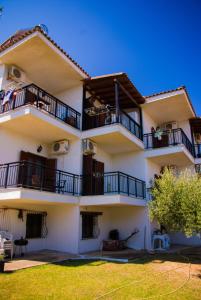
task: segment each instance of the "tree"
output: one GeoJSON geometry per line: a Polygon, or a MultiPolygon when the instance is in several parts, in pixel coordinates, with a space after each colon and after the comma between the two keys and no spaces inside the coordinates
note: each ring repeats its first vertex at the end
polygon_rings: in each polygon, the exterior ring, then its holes
{"type": "Polygon", "coordinates": [[[186,236],[190,237],[201,232],[201,178],[196,174],[186,171],[182,173],[178,176],[174,176],[171,170],[165,169],[164,173],[159,178],[155,180],[154,185],[151,192],[153,199],[149,204],[149,208],[150,216],[151,220],[156,219],[160,224],[165,226],[169,231],[180,231],[184,232],[186,236]]]}

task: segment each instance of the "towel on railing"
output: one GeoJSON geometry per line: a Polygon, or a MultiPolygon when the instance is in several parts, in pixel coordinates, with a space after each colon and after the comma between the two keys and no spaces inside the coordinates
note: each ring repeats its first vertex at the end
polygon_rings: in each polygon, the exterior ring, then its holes
{"type": "Polygon", "coordinates": [[[10,89],[6,91],[2,102],[2,105],[4,105],[9,102],[13,99],[13,96],[15,89],[10,89]]]}

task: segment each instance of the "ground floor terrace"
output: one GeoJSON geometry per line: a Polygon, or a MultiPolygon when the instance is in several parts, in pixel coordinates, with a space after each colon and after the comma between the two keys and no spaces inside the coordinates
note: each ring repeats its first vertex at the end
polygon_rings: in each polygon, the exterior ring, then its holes
{"type": "Polygon", "coordinates": [[[17,258],[22,252],[26,253],[45,249],[74,254],[79,254],[92,251],[97,251],[101,249],[104,241],[108,241],[110,231],[114,230],[118,231],[118,236],[119,240],[125,240],[132,235],[125,243],[126,247],[134,249],[148,249],[150,246],[150,240],[149,223],[146,206],[138,206],[121,204],[107,205],[81,205],[72,203],[36,202],[32,202],[20,199],[20,200],[1,201],[0,212],[0,231],[6,231],[12,234],[14,253],[17,258]],[[15,240],[20,240],[21,238],[26,239],[29,243],[23,248],[14,243],[15,240]]]}

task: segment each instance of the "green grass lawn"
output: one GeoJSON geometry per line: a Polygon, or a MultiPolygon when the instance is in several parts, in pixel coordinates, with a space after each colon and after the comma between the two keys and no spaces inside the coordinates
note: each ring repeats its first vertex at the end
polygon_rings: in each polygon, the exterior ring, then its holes
{"type": "Polygon", "coordinates": [[[24,299],[90,299],[128,299],[136,300],[134,299],[191,300],[201,300],[201,268],[200,264],[193,263],[191,269],[191,275],[189,281],[189,265],[185,259],[178,256],[162,256],[155,256],[138,259],[126,264],[98,261],[66,261],[59,264],[50,264],[9,273],[0,274],[0,300],[7,299],[11,300],[24,299]]]}

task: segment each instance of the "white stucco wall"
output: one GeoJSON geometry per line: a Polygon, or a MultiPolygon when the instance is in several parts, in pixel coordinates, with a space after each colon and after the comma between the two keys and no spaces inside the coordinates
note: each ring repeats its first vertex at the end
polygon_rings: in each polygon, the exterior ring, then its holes
{"type": "Polygon", "coordinates": [[[201,246],[201,237],[197,236],[189,237],[189,238],[185,236],[186,235],[180,232],[176,232],[174,233],[170,233],[170,235],[171,243],[176,244],[186,245],[191,246],[197,246],[197,245],[201,246]]]}
{"type": "Polygon", "coordinates": [[[41,153],[37,153],[37,147],[42,143],[38,141],[28,137],[29,136],[23,136],[13,131],[6,129],[2,129],[1,127],[0,132],[0,139],[1,143],[0,152],[0,163],[6,163],[19,161],[20,157],[20,151],[33,152],[31,153],[37,154],[41,156],[48,156],[48,145],[46,145],[42,144],[43,148],[42,152],[41,153]]]}
{"type": "MultiPolygon", "coordinates": [[[[74,205],[57,205],[53,206],[33,205],[17,205],[17,204],[12,207],[19,207],[27,210],[31,210],[41,212],[47,212],[47,219],[46,217],[48,233],[46,238],[28,239],[27,251],[35,251],[43,249],[47,249],[60,251],[72,253],[78,253],[78,247],[79,225],[79,207],[74,205]]],[[[26,236],[26,212],[23,213],[23,221],[18,218],[18,210],[10,209],[7,210],[6,218],[6,222],[2,222],[2,212],[0,208],[0,230],[7,230],[13,234],[14,240],[26,236]]]]}
{"type": "Polygon", "coordinates": [[[152,132],[151,131],[151,127],[157,128],[156,127],[158,124],[146,113],[144,109],[142,109],[142,113],[143,125],[143,130],[144,134],[152,132]]]}
{"type": "Polygon", "coordinates": [[[80,219],[80,236],[79,249],[80,253],[92,251],[99,250],[103,239],[108,239],[109,230],[118,229],[120,235],[120,239],[124,239],[130,235],[136,227],[140,230],[138,234],[130,239],[128,243],[128,247],[138,249],[150,248],[149,222],[147,216],[147,207],[141,207],[121,206],[105,207],[98,206],[94,207],[81,207],[80,210],[83,211],[90,211],[103,212],[102,216],[99,216],[99,225],[100,233],[99,238],[93,239],[81,240],[81,216],[80,219]]]}
{"type": "Polygon", "coordinates": [[[82,240],[82,218],[80,215],[79,224],[79,252],[82,253],[96,250],[100,250],[102,242],[104,239],[108,239],[108,234],[111,229],[110,218],[110,209],[109,209],[105,207],[97,206],[95,207],[92,206],[88,207],[80,207],[80,211],[98,212],[102,212],[102,215],[98,216],[98,225],[100,230],[100,234],[98,238],[90,239],[86,239],[82,240]]]}
{"type": "Polygon", "coordinates": [[[78,253],[78,248],[79,226],[79,206],[71,205],[65,205],[67,206],[61,205],[63,206],[56,206],[49,210],[48,215],[48,233],[47,248],[49,249],[67,252],[72,253],[78,253]]]}
{"type": "Polygon", "coordinates": [[[79,112],[82,113],[82,106],[83,90],[82,83],[80,83],[80,85],[75,86],[60,93],[56,95],[55,96],[63,102],[67,104],[79,112]]]}
{"type": "Polygon", "coordinates": [[[137,179],[145,180],[146,176],[145,171],[145,167],[144,152],[142,151],[134,151],[136,152],[120,153],[122,154],[113,155],[112,158],[112,165],[113,171],[120,171],[132,176],[139,178],[137,179]]]}

